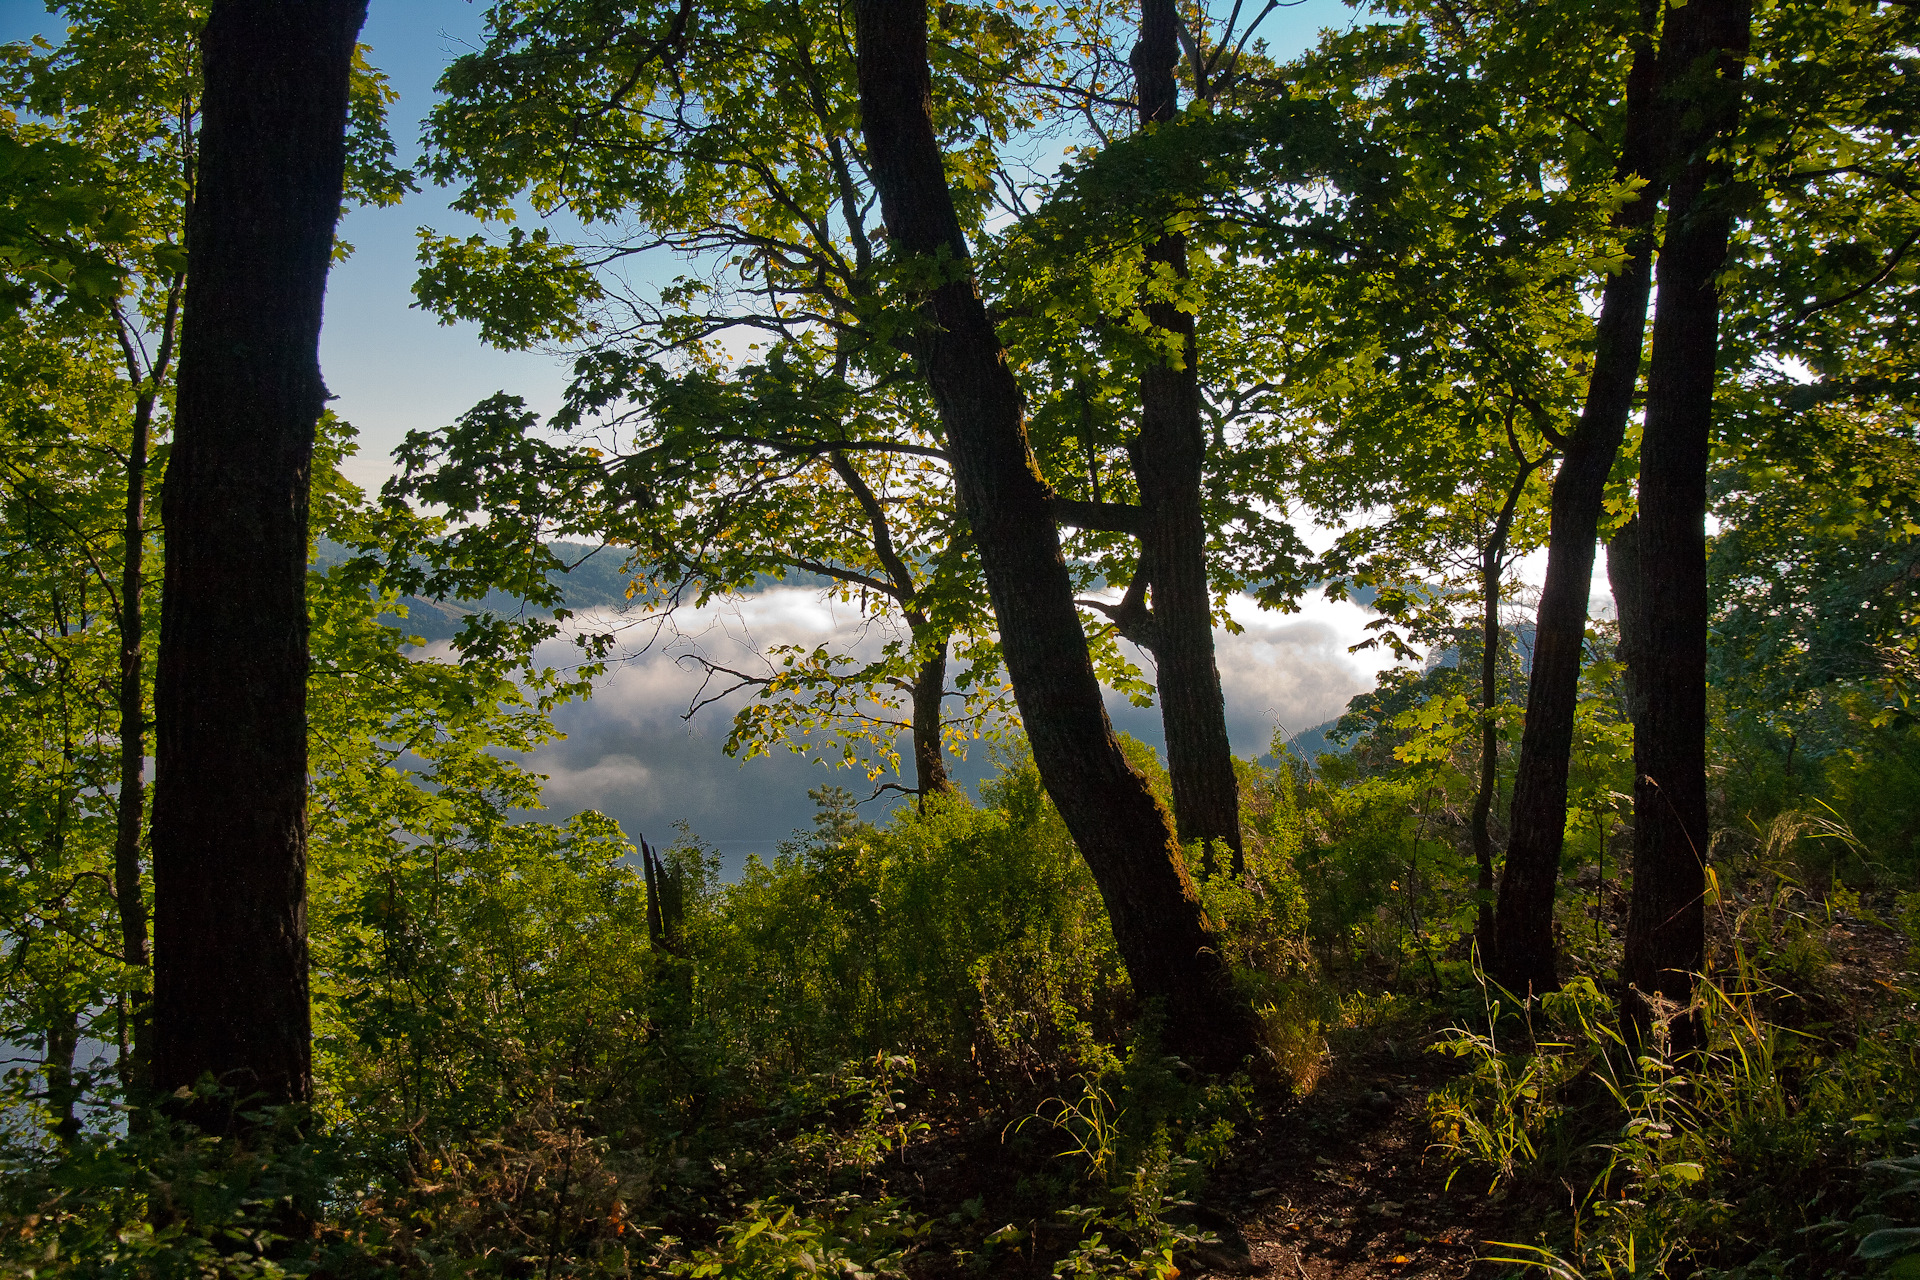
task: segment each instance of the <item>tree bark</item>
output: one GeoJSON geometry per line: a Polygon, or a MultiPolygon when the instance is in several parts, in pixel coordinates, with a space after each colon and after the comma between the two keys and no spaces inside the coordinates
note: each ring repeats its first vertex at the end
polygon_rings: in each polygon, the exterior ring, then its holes
{"type": "Polygon", "coordinates": [[[155,892],[152,1080],[165,1093],[209,1076],[262,1103],[299,1102],[311,1093],[305,908],[308,483],[314,428],[326,398],[316,357],[325,285],[342,194],[349,66],[367,0],[222,0],[214,5],[202,38],[205,86],[196,199],[192,210],[173,449],[161,501],[168,537],[155,700],[157,762],[151,833],[155,892]]]}
{"type": "Polygon", "coordinates": [[[1481,566],[1482,620],[1481,700],[1481,754],[1478,786],[1469,825],[1476,858],[1478,896],[1475,938],[1483,956],[1490,954],[1494,943],[1495,919],[1493,910],[1494,866],[1491,815],[1497,781],[1499,737],[1494,711],[1498,698],[1498,660],[1503,632],[1499,620],[1502,576],[1513,518],[1532,473],[1546,458],[1534,462],[1520,458],[1521,466],[1482,550],[1481,566]]]}
{"type": "MultiPolygon", "coordinates": [[[[1166,301],[1145,301],[1144,310],[1152,324],[1177,339],[1180,364],[1151,359],[1140,372],[1141,428],[1129,451],[1142,500],[1141,562],[1152,585],[1157,644],[1153,650],[1175,817],[1180,841],[1207,841],[1203,864],[1208,874],[1214,870],[1214,841],[1227,844],[1235,875],[1244,871],[1238,791],[1216,658],[1206,560],[1207,533],[1202,490],[1205,438],[1199,386],[1195,316],[1166,301]]],[[[1175,119],[1179,20],[1173,0],[1141,0],[1141,37],[1131,54],[1141,128],[1175,119]]],[[[1146,249],[1147,270],[1164,269],[1185,280],[1189,271],[1187,238],[1178,233],[1164,235],[1146,249]]]]}
{"type": "Polygon", "coordinates": [[[1617,532],[1608,545],[1608,569],[1610,589],[1616,605],[1618,632],[1616,658],[1623,666],[1623,689],[1628,721],[1637,725],[1644,715],[1645,699],[1639,680],[1647,659],[1646,649],[1648,626],[1642,581],[1637,518],[1633,518],[1617,532]]]}
{"type": "Polygon", "coordinates": [[[944,752],[942,713],[948,658],[947,639],[942,636],[937,647],[918,669],[911,693],[913,725],[912,742],[918,794],[923,803],[928,796],[954,790],[947,770],[944,752]]]}
{"type": "MultiPolygon", "coordinates": [[[[1657,1015],[1652,996],[1684,1009],[1691,1003],[1693,977],[1704,965],[1704,904],[1709,834],[1705,766],[1708,607],[1705,530],[1712,411],[1717,371],[1719,298],[1716,277],[1727,255],[1732,225],[1728,167],[1709,153],[1732,136],[1738,124],[1740,84],[1750,28],[1749,0],[1694,0],[1675,15],[1687,15],[1686,37],[1673,51],[1689,102],[1676,152],[1685,161],[1674,182],[1660,258],[1641,459],[1636,545],[1640,583],[1638,608],[1646,626],[1634,685],[1645,706],[1635,724],[1635,816],[1633,882],[1625,940],[1623,1012],[1629,1029],[1643,1033],[1657,1015]]],[[[1682,1049],[1698,1046],[1701,1028],[1697,1014],[1680,1013],[1672,1024],[1673,1044],[1682,1049]]]]}
{"type": "Polygon", "coordinates": [[[1614,217],[1627,252],[1627,262],[1605,284],[1597,327],[1593,367],[1578,429],[1565,443],[1552,488],[1547,569],[1539,606],[1525,720],[1510,811],[1509,845],[1499,890],[1491,971],[1498,984],[1519,995],[1558,987],[1552,913],[1564,843],[1569,767],[1596,540],[1605,487],[1623,437],[1639,374],[1651,277],[1653,229],[1664,159],[1660,61],[1650,37],[1636,47],[1628,77],[1625,126],[1618,174],[1647,180],[1637,197],[1614,217]]]}
{"type": "Polygon", "coordinates": [[[79,1036],[77,1011],[69,1007],[61,1007],[54,1010],[49,1018],[44,1035],[43,1071],[48,1111],[52,1117],[55,1136],[63,1143],[71,1143],[82,1131],[76,1111],[82,1092],[74,1077],[74,1065],[79,1036]]]}
{"type": "Polygon", "coordinates": [[[1139,998],[1163,1004],[1167,1048],[1200,1066],[1228,1070],[1254,1051],[1256,1026],[1249,1008],[1233,998],[1217,938],[1186,873],[1171,820],[1140,776],[1128,766],[1106,715],[1048,505],[1048,490],[1029,452],[1019,392],[975,284],[933,127],[925,0],[854,0],[861,110],[871,172],[895,252],[934,265],[941,279],[923,298],[917,354],[946,429],[961,507],[976,537],[1014,692],[1042,779],[1101,890],[1120,952],[1139,998]]]}

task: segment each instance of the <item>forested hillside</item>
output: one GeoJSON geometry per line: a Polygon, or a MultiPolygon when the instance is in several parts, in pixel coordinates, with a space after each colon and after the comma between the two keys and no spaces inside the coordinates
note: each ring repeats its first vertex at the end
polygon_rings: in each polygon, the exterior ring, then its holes
{"type": "Polygon", "coordinates": [[[48,0],[64,38],[0,46],[0,1029],[13,1053],[0,1128],[0,1274],[11,1276],[1460,1276],[1913,1276],[1920,1253],[1920,385],[1911,340],[1920,305],[1920,9],[1878,0],[1405,0],[1350,11],[1299,52],[1271,40],[1277,5],[1153,0],[491,0],[483,39],[449,56],[419,139],[393,136],[394,91],[362,37],[368,0],[48,0]],[[788,750],[848,769],[804,829],[733,877],[692,827],[658,848],[599,812],[547,813],[525,759],[618,656],[615,627],[674,618],[777,582],[825,591],[865,621],[853,643],[766,645],[754,665],[700,658],[741,759],[788,750]],[[420,229],[417,306],[570,371],[553,413],[502,392],[406,435],[377,494],[342,476],[357,432],[330,411],[319,342],[342,209],[391,206],[430,186],[479,231],[420,229]],[[1218,640],[1239,608],[1292,612],[1317,591],[1369,608],[1371,645],[1400,659],[1335,722],[1236,758],[1218,640]],[[1158,715],[1165,753],[1113,732],[1110,695],[1158,715]],[[976,794],[954,780],[964,750],[994,761],[976,794]]]}

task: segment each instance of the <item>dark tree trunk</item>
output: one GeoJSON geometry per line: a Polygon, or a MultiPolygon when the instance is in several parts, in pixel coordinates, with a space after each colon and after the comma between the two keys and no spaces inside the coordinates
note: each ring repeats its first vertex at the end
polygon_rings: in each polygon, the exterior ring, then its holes
{"type": "Polygon", "coordinates": [[[173,450],[161,500],[168,538],[155,701],[157,762],[151,835],[154,867],[153,1082],[161,1092],[194,1085],[205,1074],[269,1104],[304,1100],[311,1092],[305,900],[308,480],[314,429],[326,397],[316,358],[324,291],[342,193],[349,65],[367,0],[225,0],[215,4],[202,37],[205,89],[197,191],[192,213],[173,450]]]}
{"type": "MultiPolygon", "coordinates": [[[[1640,582],[1637,609],[1645,624],[1633,680],[1644,705],[1635,725],[1635,809],[1633,878],[1623,966],[1627,1026],[1643,1033],[1655,1013],[1647,997],[1654,995],[1683,1008],[1691,1001],[1693,975],[1703,967],[1705,871],[1709,840],[1705,767],[1708,605],[1705,528],[1710,431],[1717,368],[1719,301],[1716,278],[1728,251],[1732,222],[1727,167],[1708,153],[1731,136],[1738,124],[1740,81],[1751,21],[1748,0],[1695,0],[1675,14],[1688,15],[1687,40],[1673,51],[1688,105],[1677,147],[1684,164],[1674,181],[1661,254],[1649,368],[1635,540],[1640,582]]],[[[1682,1049],[1698,1045],[1698,1016],[1682,1016],[1673,1025],[1674,1044],[1682,1049]]]]}
{"type": "Polygon", "coordinates": [[[1518,994],[1554,989],[1558,983],[1552,923],[1565,831],[1569,765],[1597,534],[1605,484],[1618,453],[1639,375],[1650,281],[1654,218],[1660,201],[1656,184],[1664,165],[1659,58],[1650,39],[1637,46],[1628,77],[1620,174],[1648,179],[1636,200],[1620,209],[1615,222],[1627,249],[1627,260],[1604,288],[1588,390],[1577,432],[1565,442],[1552,490],[1547,569],[1538,611],[1527,707],[1510,812],[1509,845],[1499,891],[1491,971],[1498,984],[1518,994]]]}
{"type": "MultiPolygon", "coordinates": [[[[145,732],[143,614],[145,514],[145,492],[149,455],[152,396],[143,396],[137,407],[127,461],[127,490],[124,512],[125,551],[122,565],[118,707],[120,730],[119,755],[120,772],[114,852],[114,896],[120,923],[123,961],[131,968],[145,970],[149,965],[148,922],[142,879],[141,842],[144,819],[145,732]]],[[[146,1000],[136,997],[129,1010],[131,1054],[122,1067],[123,1084],[138,1090],[146,1081],[146,1000]]]]}
{"type": "Polygon", "coordinates": [[[1629,722],[1638,725],[1645,711],[1645,697],[1639,679],[1647,661],[1646,646],[1649,623],[1646,614],[1638,539],[1638,521],[1635,517],[1617,531],[1608,547],[1608,571],[1610,588],[1616,605],[1618,632],[1616,658],[1623,666],[1623,691],[1629,722]]]}
{"type": "MultiPolygon", "coordinates": [[[[1235,875],[1244,870],[1238,791],[1215,652],[1206,560],[1207,535],[1202,490],[1205,438],[1198,378],[1195,316],[1164,301],[1148,301],[1144,309],[1153,325],[1177,337],[1181,364],[1149,362],[1140,374],[1141,426],[1130,452],[1142,506],[1141,561],[1152,587],[1157,646],[1153,649],[1175,816],[1180,841],[1208,841],[1204,867],[1213,872],[1214,841],[1227,844],[1235,875]]],[[[1179,20],[1173,0],[1141,0],[1141,37],[1131,56],[1142,128],[1175,118],[1179,20]]],[[[1188,248],[1184,235],[1169,233],[1147,248],[1148,269],[1164,266],[1180,279],[1189,275],[1188,248]]]]}
{"type": "Polygon", "coordinates": [[[1498,662],[1503,633],[1500,624],[1501,581],[1513,518],[1532,473],[1546,458],[1531,462],[1524,460],[1483,547],[1481,559],[1482,631],[1481,690],[1481,754],[1478,784],[1469,826],[1476,859],[1478,896],[1475,938],[1483,957],[1490,954],[1494,941],[1495,918],[1493,913],[1494,867],[1491,815],[1497,784],[1499,733],[1494,711],[1498,701],[1498,662]]]}
{"type": "Polygon", "coordinates": [[[929,796],[954,790],[946,765],[943,741],[942,711],[948,661],[947,639],[942,635],[937,647],[920,667],[915,678],[911,694],[913,726],[912,743],[918,793],[923,802],[929,796]]]}
{"type": "Polygon", "coordinates": [[[74,1077],[74,1064],[79,1037],[77,1013],[69,1007],[53,1011],[44,1034],[43,1072],[48,1110],[53,1118],[55,1135],[63,1142],[70,1142],[80,1134],[81,1128],[76,1109],[82,1092],[74,1077]]]}
{"type": "MultiPolygon", "coordinates": [[[[162,384],[171,370],[184,279],[176,275],[169,289],[157,354],[150,368],[143,371],[132,340],[123,325],[120,337],[130,376],[138,389],[126,462],[126,490],[123,509],[123,550],[119,618],[119,784],[114,851],[114,896],[120,923],[124,964],[143,971],[149,967],[148,918],[142,882],[141,845],[145,817],[144,776],[146,733],[144,694],[144,613],[146,505],[153,414],[162,384]]],[[[127,1010],[129,1049],[120,1066],[121,1082],[132,1091],[144,1089],[148,1077],[146,1024],[150,1013],[145,995],[135,995],[127,1010]]]]}
{"type": "Polygon", "coordinates": [[[1252,1011],[1233,998],[1216,936],[1187,875],[1169,817],[1125,759],[1106,716],[1041,478],[1029,453],[1019,392],[975,285],[933,127],[925,0],[856,0],[854,6],[861,106],[872,174],[895,251],[910,257],[948,260],[948,282],[932,289],[923,304],[917,354],[946,429],[961,507],[977,541],[1014,692],[1041,776],[1101,890],[1120,951],[1138,996],[1164,1005],[1167,1048],[1202,1066],[1229,1069],[1255,1050],[1252,1011]]]}
{"type": "Polygon", "coordinates": [[[1498,694],[1497,661],[1502,635],[1498,613],[1500,597],[1499,569],[1483,573],[1481,756],[1478,784],[1470,824],[1477,871],[1476,887],[1477,895],[1475,941],[1483,958],[1492,955],[1495,933],[1493,901],[1495,879],[1491,816],[1498,771],[1498,726],[1493,712],[1498,694]]]}

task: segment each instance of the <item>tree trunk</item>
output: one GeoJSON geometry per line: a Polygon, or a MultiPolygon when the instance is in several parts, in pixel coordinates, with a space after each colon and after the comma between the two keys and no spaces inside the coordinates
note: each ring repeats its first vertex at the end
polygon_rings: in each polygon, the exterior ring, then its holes
{"type": "MultiPolygon", "coordinates": [[[[169,290],[157,355],[150,368],[143,371],[124,324],[120,336],[131,379],[139,387],[126,460],[126,489],[123,511],[123,550],[119,614],[119,685],[118,694],[120,783],[116,803],[114,858],[114,896],[120,924],[123,962],[138,971],[149,968],[148,918],[142,881],[141,842],[145,817],[144,780],[146,733],[144,694],[144,617],[146,494],[151,448],[152,417],[162,383],[170,372],[184,280],[176,275],[169,290]]],[[[146,1024],[150,1013],[145,995],[136,993],[127,1010],[129,1049],[119,1069],[123,1084],[132,1091],[144,1090],[148,1077],[146,1024]]]]}
{"type": "Polygon", "coordinates": [[[854,7],[860,96],[869,163],[894,251],[912,259],[943,260],[946,282],[931,289],[922,305],[923,327],[916,336],[919,359],[947,432],[961,508],[977,540],[1010,678],[1041,776],[1098,884],[1137,996],[1164,1005],[1167,1048],[1208,1069],[1230,1069],[1254,1051],[1256,1027],[1250,1009],[1233,998],[1219,944],[1184,867],[1171,821],[1140,776],[1129,767],[1107,719],[1048,504],[1048,492],[1028,449],[1020,395],[975,285],[933,127],[925,0],[856,0],[854,7]]]}
{"type": "MultiPolygon", "coordinates": [[[[1705,529],[1711,420],[1717,368],[1719,301],[1716,277],[1727,255],[1732,223],[1727,165],[1708,154],[1737,128],[1742,58],[1749,44],[1750,10],[1747,0],[1695,0],[1675,15],[1688,15],[1687,39],[1673,50],[1689,104],[1676,154],[1685,161],[1674,182],[1661,254],[1649,368],[1636,533],[1644,641],[1634,685],[1645,706],[1635,725],[1635,816],[1633,882],[1625,940],[1623,1009],[1628,1027],[1642,1034],[1658,1011],[1648,996],[1685,1008],[1691,1001],[1693,975],[1703,967],[1705,871],[1709,842],[1705,766],[1708,606],[1705,529]]],[[[1685,1050],[1700,1043],[1698,1015],[1682,1015],[1672,1025],[1674,1045],[1685,1050]]]]}
{"type": "Polygon", "coordinates": [[[1637,198],[1616,213],[1615,224],[1627,249],[1627,261],[1604,287],[1589,385],[1577,432],[1565,442],[1552,490],[1547,569],[1538,611],[1527,707],[1510,812],[1509,845],[1498,897],[1492,973],[1497,983],[1518,995],[1554,989],[1558,982],[1552,923],[1565,830],[1569,764],[1597,533],[1605,486],[1623,437],[1640,367],[1651,273],[1653,224],[1659,201],[1657,182],[1664,164],[1660,60],[1650,39],[1637,46],[1628,77],[1620,175],[1647,179],[1637,198]]]}
{"type": "Polygon", "coordinates": [[[75,1111],[82,1092],[74,1077],[74,1064],[79,1037],[77,1013],[71,1008],[59,1008],[50,1015],[44,1035],[43,1071],[48,1111],[52,1117],[55,1136],[64,1143],[69,1143],[80,1134],[81,1126],[75,1111]]]}
{"type": "Polygon", "coordinates": [[[913,725],[912,739],[917,791],[921,801],[935,794],[949,792],[954,789],[947,770],[944,753],[942,715],[948,660],[947,640],[943,635],[938,646],[922,665],[916,675],[911,693],[913,725]]]}
{"type": "Polygon", "coordinates": [[[1493,845],[1490,821],[1498,770],[1498,727],[1493,711],[1498,694],[1497,662],[1502,633],[1499,621],[1499,568],[1483,571],[1481,755],[1478,785],[1470,825],[1477,869],[1477,891],[1475,942],[1483,959],[1493,954],[1495,927],[1493,900],[1495,881],[1493,845]]]}
{"type": "Polygon", "coordinates": [[[1491,814],[1497,782],[1499,734],[1494,712],[1498,697],[1498,660],[1503,633],[1500,624],[1501,581],[1513,518],[1532,472],[1545,460],[1545,455],[1537,462],[1520,459],[1521,467],[1482,549],[1481,757],[1478,785],[1470,825],[1477,870],[1476,942],[1484,958],[1491,953],[1496,933],[1493,908],[1494,870],[1491,814]]]}
{"type": "Polygon", "coordinates": [[[214,6],[202,38],[206,88],[196,198],[192,212],[173,449],[161,501],[168,537],[155,701],[157,761],[151,835],[154,869],[153,1081],[163,1093],[194,1084],[206,1074],[266,1104],[302,1101],[311,1093],[305,903],[308,482],[314,428],[326,397],[316,358],[324,292],[342,190],[349,65],[367,0],[223,0],[214,6]]]}
{"type": "MultiPolygon", "coordinates": [[[[1179,840],[1208,842],[1203,866],[1212,873],[1215,841],[1228,845],[1235,875],[1244,871],[1238,790],[1216,661],[1206,559],[1207,534],[1202,496],[1205,437],[1198,380],[1195,317],[1166,301],[1146,301],[1144,309],[1151,323],[1177,338],[1180,364],[1151,360],[1140,374],[1141,427],[1130,453],[1142,501],[1141,559],[1152,586],[1157,645],[1153,651],[1179,840]]],[[[1142,129],[1175,117],[1179,20],[1173,0],[1142,0],[1141,38],[1131,53],[1142,129]]],[[[1147,269],[1164,266],[1182,280],[1189,274],[1188,247],[1184,234],[1167,234],[1147,248],[1147,269]]]]}
{"type": "Polygon", "coordinates": [[[1638,521],[1635,517],[1618,530],[1608,546],[1608,570],[1610,587],[1616,606],[1619,636],[1616,648],[1616,658],[1623,666],[1623,685],[1628,720],[1637,726],[1645,712],[1645,696],[1639,680],[1647,661],[1646,644],[1649,622],[1646,615],[1638,537],[1638,521]]]}

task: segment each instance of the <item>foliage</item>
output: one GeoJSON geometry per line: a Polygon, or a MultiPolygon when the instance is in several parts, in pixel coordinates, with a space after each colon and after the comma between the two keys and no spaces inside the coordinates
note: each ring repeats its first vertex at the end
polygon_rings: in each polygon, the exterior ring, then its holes
{"type": "Polygon", "coordinates": [[[1576,1188],[1575,1213],[1556,1240],[1504,1244],[1497,1260],[1565,1277],[1677,1274],[1751,1266],[1771,1269],[1839,1267],[1844,1256],[1889,1257],[1906,1247],[1902,1228],[1905,1191],[1878,1179],[1898,1172],[1914,1141],[1906,1125],[1920,1069],[1915,1042],[1896,1006],[1854,1026],[1818,1021],[1821,964],[1809,970],[1792,958],[1800,938],[1781,905],[1791,886],[1759,878],[1720,891],[1735,906],[1720,970],[1702,986],[1710,1041],[1702,1054],[1677,1055],[1659,1023],[1649,1041],[1632,1049],[1616,1029],[1601,991],[1585,978],[1536,1003],[1487,1000],[1484,1031],[1456,1026],[1435,1047],[1471,1062],[1471,1073],[1435,1094],[1428,1105],[1436,1149],[1460,1169],[1476,1168],[1510,1190],[1540,1180],[1576,1188]]]}
{"type": "Polygon", "coordinates": [[[1525,1024],[1502,1026],[1503,1001],[1493,995],[1483,974],[1477,974],[1485,1000],[1485,1032],[1456,1026],[1443,1032],[1434,1050],[1471,1061],[1470,1074],[1439,1089],[1428,1098],[1428,1117],[1435,1137],[1431,1146],[1456,1166],[1450,1180],[1463,1166],[1477,1166],[1491,1176],[1490,1192],[1536,1163],[1541,1155],[1539,1144],[1547,1127],[1564,1111],[1556,1096],[1573,1079],[1594,1066],[1593,1059],[1568,1051],[1591,1046],[1596,1027],[1603,1026],[1608,1002],[1589,979],[1576,979],[1565,989],[1542,998],[1537,1011],[1541,1025],[1534,1026],[1535,1009],[1524,1006],[1525,1024]],[[1552,1041],[1541,1037],[1541,1032],[1579,1037],[1552,1041]],[[1509,1032],[1515,1043],[1502,1051],[1502,1037],[1509,1032]]]}
{"type": "MultiPolygon", "coordinates": [[[[395,496],[432,501],[452,484],[483,495],[487,512],[515,511],[519,521],[460,533],[468,542],[518,535],[521,553],[539,558],[538,534],[576,533],[628,549],[634,607],[657,618],[764,576],[824,574],[881,627],[880,653],[857,658],[825,647],[778,648],[748,670],[712,663],[720,688],[756,692],[736,718],[728,749],[750,757],[781,745],[880,773],[902,769],[897,738],[938,726],[932,753],[995,732],[1008,707],[970,538],[959,525],[935,413],[906,371],[912,345],[896,266],[886,261],[858,123],[850,33],[837,9],[812,3],[687,4],[670,13],[617,4],[517,0],[493,7],[486,46],[450,66],[428,128],[428,173],[461,187],[455,206],[505,230],[505,243],[422,234],[420,299],[444,319],[475,318],[494,344],[575,343],[575,376],[541,468],[500,467],[500,453],[473,447],[478,428],[512,406],[482,405],[442,441],[416,440],[395,496]],[[685,271],[660,284],[637,284],[625,265],[653,249],[674,254],[685,271]],[[513,225],[525,204],[544,219],[564,211],[584,233],[567,242],[513,225]],[[942,715],[949,645],[958,645],[960,713],[942,715]]],[[[1046,49],[1029,6],[959,6],[941,12],[956,49],[936,61],[941,134],[973,228],[986,216],[999,145],[1033,121],[1033,97],[1011,72],[1046,49]]]]}
{"type": "MultiPolygon", "coordinates": [[[[131,1090],[143,969],[126,950],[113,861],[121,565],[144,549],[151,606],[165,530],[124,531],[162,467],[197,118],[196,4],[73,0],[66,42],[0,49],[0,1035],[39,1061],[10,1078],[0,1141],[0,1268],[31,1274],[901,1275],[935,1250],[985,1270],[1016,1247],[1063,1275],[1172,1275],[1205,1241],[1187,1210],[1254,1105],[1246,1081],[1201,1081],[1162,1054],[1118,962],[1104,904],[1021,745],[937,417],[913,375],[920,271],[889,257],[865,169],[845,14],[823,3],[501,0],[484,43],[448,68],[422,162],[484,234],[422,237],[421,303],[500,346],[569,347],[575,378],[555,417],[501,395],[402,446],[395,483],[370,503],[337,475],[351,430],[322,424],[313,531],[346,554],[311,576],[311,924],[319,1096],[311,1114],[265,1117],[243,1141],[187,1131],[131,1090]],[[716,678],[754,691],[729,745],[747,757],[783,744],[894,771],[913,702],[932,697],[946,748],[996,734],[999,769],[977,800],[942,794],[869,823],[844,790],[822,788],[818,821],[729,884],[693,832],[637,867],[630,835],[593,812],[547,821],[523,755],[554,734],[553,708],[587,692],[607,639],[586,628],[584,666],[559,673],[533,657],[564,626],[561,535],[621,558],[636,610],[658,612],[800,573],[830,580],[876,624],[869,650],[793,647],[716,678]],[[410,647],[402,599],[479,601],[498,591],[512,604],[467,613],[451,661],[410,647]],[[965,1146],[997,1182],[954,1207],[927,1201],[908,1164],[965,1146]],[[134,421],[155,433],[151,469],[134,463],[134,421]],[[633,267],[656,249],[676,262],[665,283],[633,267]],[[83,1037],[105,1046],[111,1070],[76,1060],[83,1037]]],[[[1474,968],[1475,864],[1467,823],[1486,717],[1509,746],[1521,729],[1529,628],[1505,571],[1547,533],[1551,453],[1579,408],[1599,285],[1619,264],[1621,81],[1647,12],[1640,4],[1408,4],[1371,12],[1285,65],[1187,5],[1187,80],[1221,74],[1175,121],[1131,133],[1126,6],[937,5],[936,119],[983,283],[1027,401],[1035,465],[1062,500],[1130,503],[1139,365],[1165,355],[1142,308],[1166,302],[1196,315],[1204,376],[1210,588],[1286,610],[1312,582],[1378,602],[1377,643],[1431,656],[1350,702],[1319,761],[1240,762],[1247,871],[1196,886],[1267,1041],[1258,1076],[1310,1091],[1344,1030],[1382,1009],[1476,1006],[1439,1044],[1464,1071],[1429,1100],[1436,1152],[1510,1195],[1566,1184],[1573,1211],[1505,1260],[1573,1275],[1913,1269],[1920,1052],[1903,978],[1867,1013],[1830,991],[1828,928],[1861,920],[1920,867],[1914,392],[1913,5],[1778,3],[1757,8],[1735,253],[1719,280],[1727,322],[1713,462],[1714,967],[1700,988],[1711,1039],[1699,1056],[1625,1041],[1604,1015],[1623,916],[1632,744],[1611,627],[1591,627],[1570,764],[1566,874],[1557,909],[1569,985],[1530,1004],[1487,990],[1474,968]],[[1505,603],[1493,706],[1480,706],[1478,613],[1489,574],[1505,603]],[[1173,230],[1195,247],[1187,275],[1149,269],[1143,248],[1173,230]],[[1295,524],[1326,524],[1332,549],[1309,556],[1295,524]]],[[[411,185],[381,127],[391,94],[362,56],[353,75],[352,199],[391,204],[411,185]]],[[[1129,534],[1086,528],[1065,537],[1077,590],[1116,589],[1138,569],[1129,534]]],[[[1152,690],[1107,625],[1092,636],[1108,685],[1141,702],[1152,690]]],[[[1603,534],[1632,514],[1630,446],[1608,492],[1603,534]]],[[[1150,750],[1127,755],[1166,794],[1150,750]]]]}

